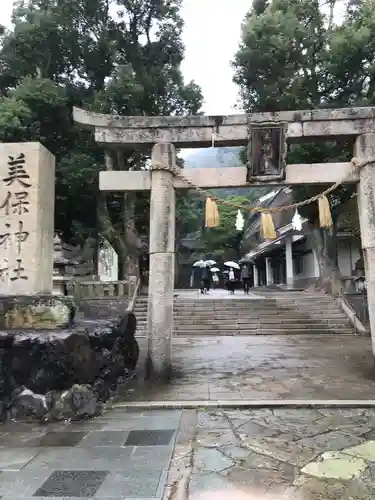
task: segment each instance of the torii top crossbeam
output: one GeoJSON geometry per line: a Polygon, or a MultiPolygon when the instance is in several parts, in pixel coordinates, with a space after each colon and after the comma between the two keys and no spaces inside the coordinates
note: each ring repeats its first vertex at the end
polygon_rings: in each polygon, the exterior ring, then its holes
{"type": "Polygon", "coordinates": [[[109,115],[88,112],[78,108],[74,108],[74,120],[80,124],[94,129],[96,142],[106,148],[126,148],[133,147],[150,149],[155,144],[159,142],[166,142],[173,143],[176,148],[197,148],[211,146],[212,142],[212,133],[215,133],[215,146],[219,147],[244,145],[247,141],[249,136],[249,125],[253,123],[274,122],[285,122],[287,126],[287,135],[288,141],[301,141],[308,138],[357,136],[370,131],[375,131],[375,107],[350,108],[298,111],[284,111],[276,113],[267,113],[220,116],[157,116],[153,117],[137,116],[138,117],[109,115]]]}

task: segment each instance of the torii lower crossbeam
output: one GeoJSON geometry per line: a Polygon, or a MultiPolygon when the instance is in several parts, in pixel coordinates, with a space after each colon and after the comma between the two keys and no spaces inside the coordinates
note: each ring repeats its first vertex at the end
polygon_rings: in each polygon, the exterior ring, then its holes
{"type": "MultiPolygon", "coordinates": [[[[283,185],[318,184],[333,184],[350,176],[347,182],[354,183],[359,181],[359,175],[353,164],[349,163],[298,164],[286,166],[286,175],[284,180],[275,182],[277,186],[283,185]]],[[[183,175],[194,185],[205,189],[218,188],[231,188],[250,187],[264,184],[258,182],[249,185],[247,181],[247,167],[241,167],[183,169],[183,175]]],[[[100,191],[134,191],[151,190],[152,178],[153,174],[149,171],[102,171],[99,175],[99,181],[100,191]]],[[[190,187],[181,179],[174,176],[172,180],[174,188],[185,189],[190,187]]],[[[267,186],[271,186],[272,182],[267,182],[267,186]]]]}

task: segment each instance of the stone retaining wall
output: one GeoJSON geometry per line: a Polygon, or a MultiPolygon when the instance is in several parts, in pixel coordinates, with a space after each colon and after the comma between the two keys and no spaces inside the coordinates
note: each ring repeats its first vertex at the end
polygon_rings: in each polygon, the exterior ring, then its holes
{"type": "Polygon", "coordinates": [[[2,419],[17,419],[34,418],[48,420],[75,419],[98,414],[106,401],[116,394],[118,387],[126,384],[133,375],[139,357],[139,347],[134,337],[136,329],[136,319],[134,313],[125,313],[119,322],[105,325],[99,328],[90,328],[83,326],[57,331],[0,331],[0,414],[2,419]]]}

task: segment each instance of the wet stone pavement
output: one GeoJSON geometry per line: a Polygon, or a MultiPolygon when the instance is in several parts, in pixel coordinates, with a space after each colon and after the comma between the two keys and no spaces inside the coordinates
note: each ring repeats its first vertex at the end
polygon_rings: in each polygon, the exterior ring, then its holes
{"type": "Polygon", "coordinates": [[[170,460],[182,411],[174,411],[130,412],[111,410],[103,416],[90,421],[66,423],[52,423],[48,425],[24,424],[5,424],[0,429],[0,499],[5,500],[34,499],[80,499],[94,498],[99,500],[156,499],[162,498],[170,460]]]}
{"type": "Polygon", "coordinates": [[[226,410],[204,411],[184,410],[166,488],[165,499],[254,500],[367,500],[375,499],[375,410],[363,409],[292,409],[261,409],[257,410],[226,410]]]}
{"type": "Polygon", "coordinates": [[[115,407],[102,416],[90,421],[43,425],[29,424],[5,424],[0,430],[0,497],[4,500],[28,499],[53,500],[79,500],[86,499],[109,500],[313,500],[373,500],[375,496],[375,409],[325,409],[189,410],[165,410],[131,411],[115,407]]]}
{"type": "MultiPolygon", "coordinates": [[[[315,400],[371,400],[375,399],[375,371],[370,338],[358,336],[323,335],[309,336],[296,335],[280,336],[214,337],[173,338],[173,367],[175,371],[175,377],[168,386],[156,387],[146,385],[142,382],[133,389],[126,386],[124,392],[119,396],[119,401],[202,401],[248,401],[294,399],[315,400]]],[[[139,339],[141,354],[139,362],[139,368],[145,365],[146,339],[139,339]]]]}

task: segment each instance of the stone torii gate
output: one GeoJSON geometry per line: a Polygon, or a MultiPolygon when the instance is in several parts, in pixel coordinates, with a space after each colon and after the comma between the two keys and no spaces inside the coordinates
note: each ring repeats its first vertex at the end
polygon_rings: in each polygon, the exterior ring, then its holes
{"type": "Polygon", "coordinates": [[[224,116],[154,117],[136,117],[105,115],[87,112],[78,108],[74,108],[74,121],[94,130],[96,142],[107,150],[128,148],[148,151],[152,150],[151,160],[154,171],[100,171],[99,183],[100,191],[127,191],[150,190],[151,194],[149,254],[150,259],[148,314],[148,364],[155,376],[162,376],[169,372],[171,365],[171,349],[173,314],[175,227],[175,189],[190,188],[185,182],[172,174],[171,169],[176,167],[175,148],[194,148],[211,147],[213,135],[216,147],[243,146],[257,140],[252,131],[258,126],[278,130],[279,136],[272,135],[280,145],[277,161],[282,167],[284,133],[289,142],[304,141],[320,138],[351,138],[355,141],[354,156],[362,163],[369,161],[367,165],[358,170],[353,163],[333,163],[286,165],[274,175],[261,175],[245,166],[234,168],[186,169],[183,176],[200,188],[248,187],[262,183],[282,185],[332,184],[350,176],[349,182],[358,183],[358,201],[362,243],[366,273],[368,302],[373,351],[375,356],[375,118],[375,107],[303,111],[224,116]]]}

